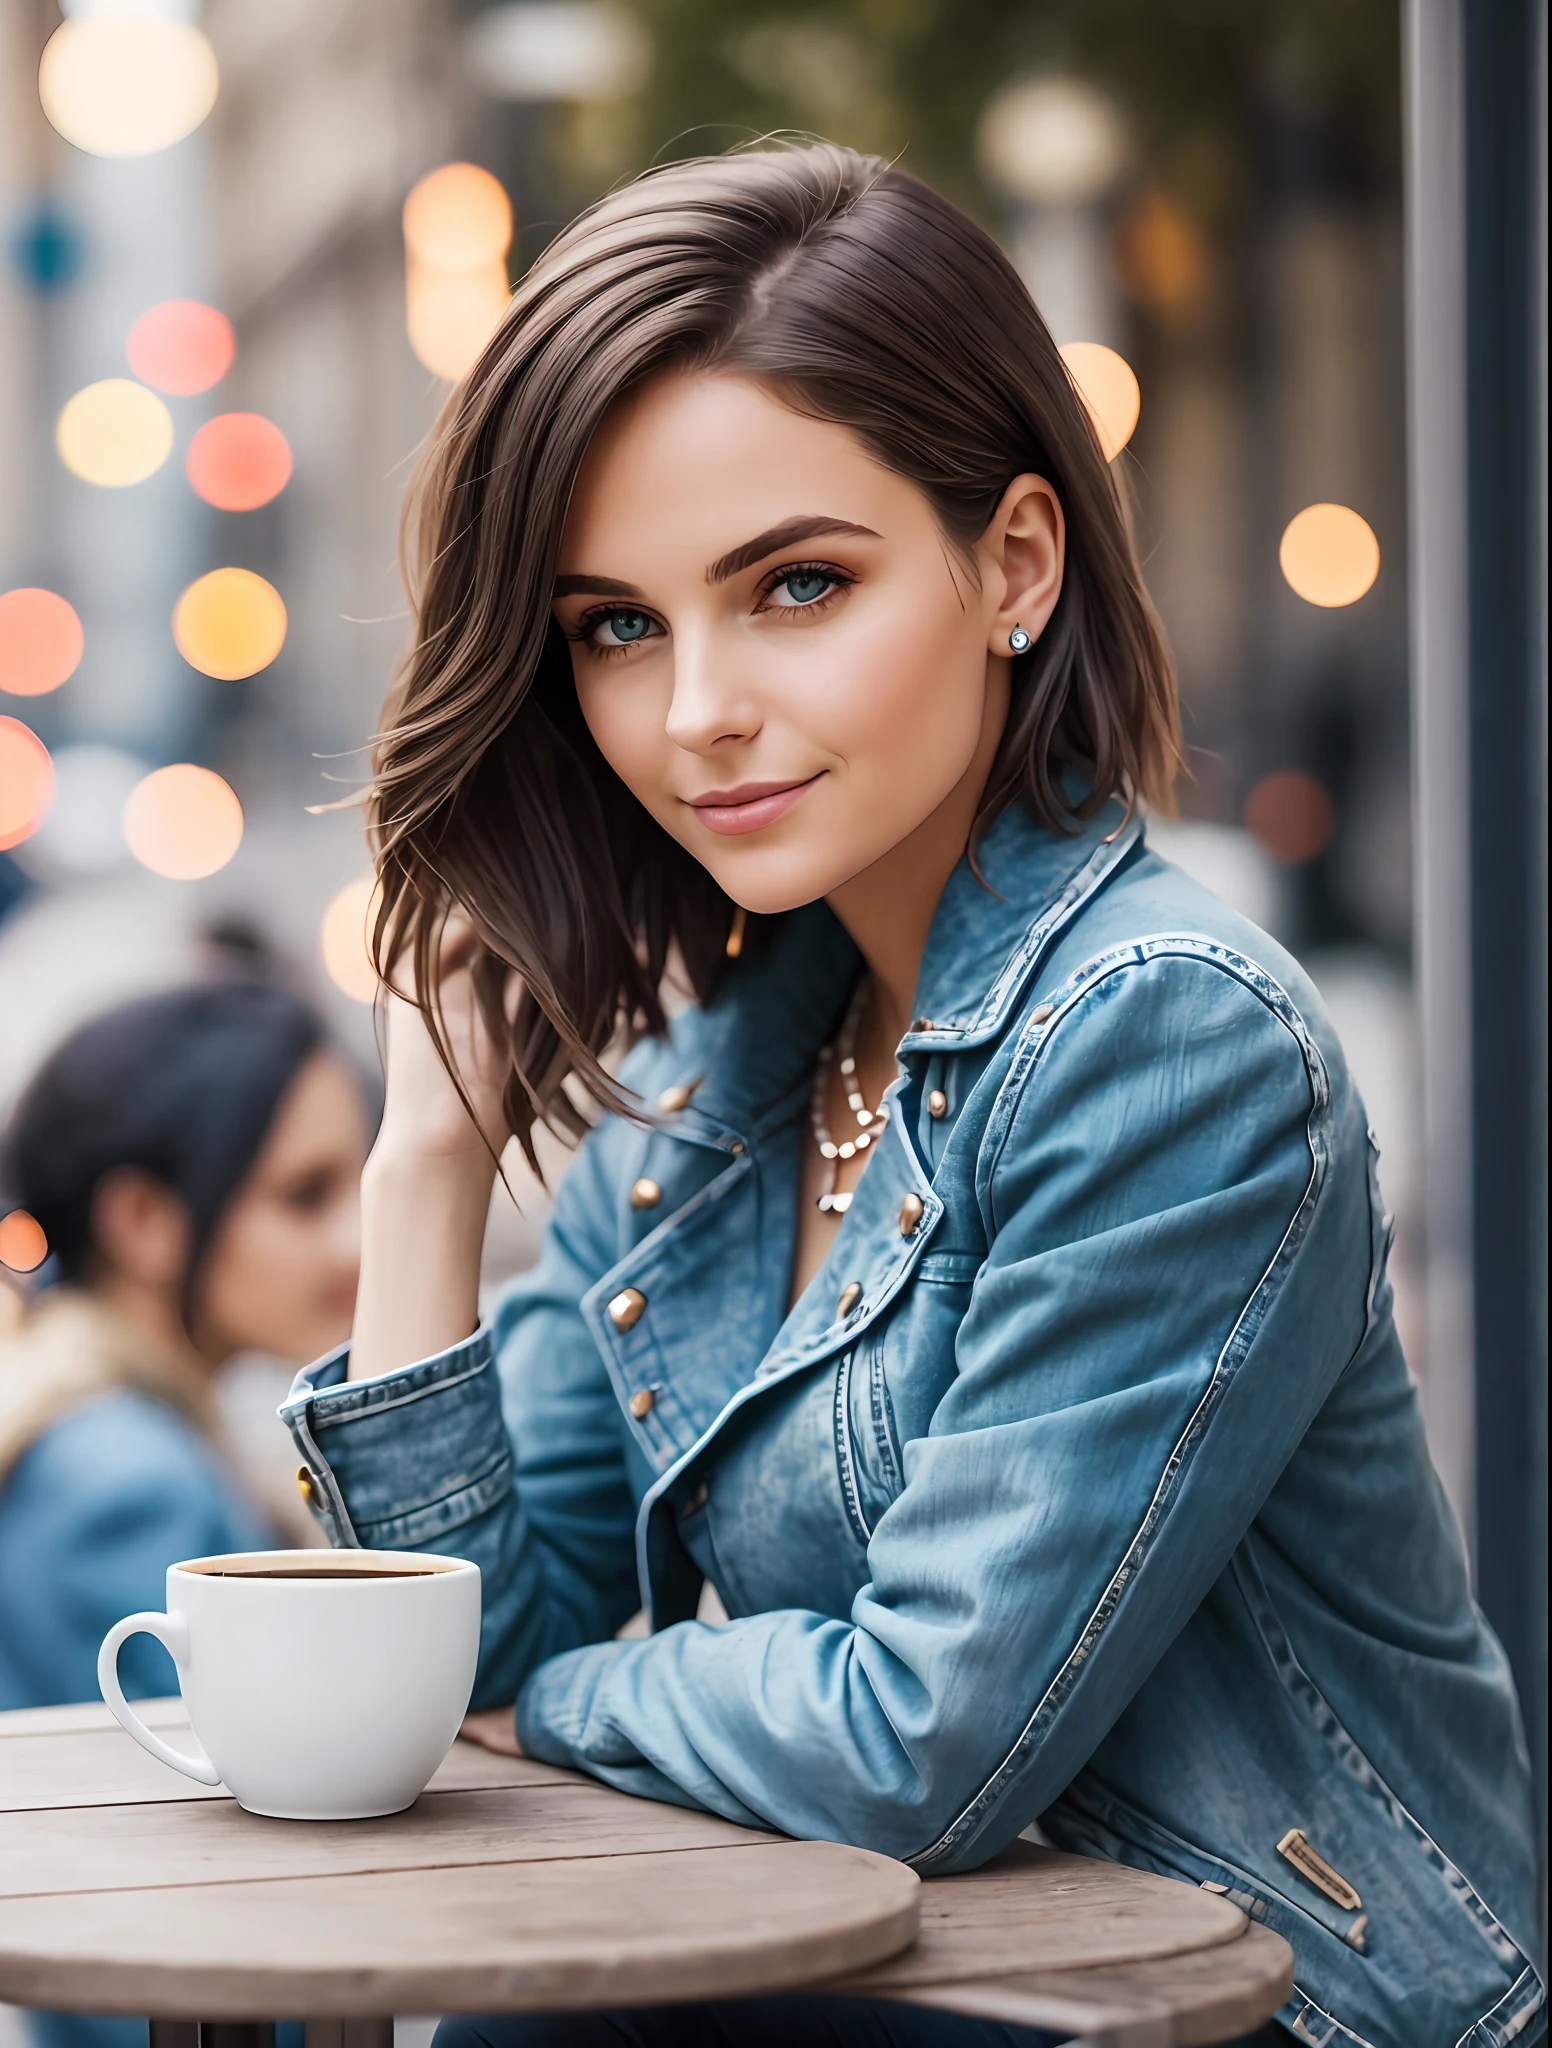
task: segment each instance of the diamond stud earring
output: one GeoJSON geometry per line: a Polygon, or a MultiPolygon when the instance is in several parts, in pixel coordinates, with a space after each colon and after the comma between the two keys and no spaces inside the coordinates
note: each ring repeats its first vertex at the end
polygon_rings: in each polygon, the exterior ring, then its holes
{"type": "Polygon", "coordinates": [[[1010,651],[1016,655],[1027,652],[1032,644],[1031,635],[1018,623],[1016,623],[1009,636],[1010,651]]]}

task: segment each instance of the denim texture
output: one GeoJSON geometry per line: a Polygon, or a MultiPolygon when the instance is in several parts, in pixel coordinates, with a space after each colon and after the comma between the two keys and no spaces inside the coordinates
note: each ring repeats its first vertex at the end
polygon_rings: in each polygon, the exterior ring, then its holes
{"type": "Polygon", "coordinates": [[[633,1792],[894,1855],[931,1874],[975,1867],[1037,1820],[1055,1843],[1222,1891],[1294,1945],[1298,1989],[1280,2019],[1303,2042],[1421,2048],[1534,2039],[1544,1996],[1535,1966],[1536,1881],[1526,1748],[1504,1655],[1472,1602],[1460,1538],[1430,1463],[1384,1275],[1389,1236],[1366,1117],[1317,994],[1294,960],[1147,848],[1140,825],[1113,807],[1072,837],[1007,812],[951,878],[934,920],[887,1124],[821,1273],[787,1311],[813,1058],[838,1023],[861,962],[824,905],[791,914],[709,1005],[633,1051],[623,1075],[649,1107],[669,1084],[695,1084],[684,1110],[600,1124],[562,1181],[542,1257],[471,1340],[402,1372],[348,1384],[341,1353],[302,1374],[285,1409],[335,1543],[442,1550],[480,1563],[486,1598],[477,1704],[513,1701],[525,1749],[633,1792]],[[1338,1875],[1334,1898],[1280,1847],[1295,1829],[1338,1875]],[[720,1628],[693,1619],[707,1578],[732,1617],[720,1628]],[[628,1285],[647,1308],[622,1332],[607,1306],[628,1285]],[[646,1640],[612,1640],[639,1603],[653,1624],[646,1640]],[[638,1175],[660,1183],[658,1208],[630,1206],[638,1175]]]}

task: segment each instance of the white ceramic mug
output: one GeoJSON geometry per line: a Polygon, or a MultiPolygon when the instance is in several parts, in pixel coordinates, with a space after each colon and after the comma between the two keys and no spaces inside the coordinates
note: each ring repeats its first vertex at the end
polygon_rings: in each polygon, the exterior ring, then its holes
{"type": "Polygon", "coordinates": [[[204,1784],[224,1784],[250,1812],[291,1819],[361,1818],[399,1811],[418,1798],[455,1739],[473,1688],[480,1636],[480,1572],[471,1562],[441,1556],[364,1550],[296,1550],[215,1555],[168,1568],[166,1611],[131,1614],[111,1628],[99,1651],[98,1678],[103,1698],[126,1731],[161,1761],[204,1784]],[[116,1673],[119,1648],[130,1635],[144,1631],[170,1651],[199,1749],[192,1755],[165,1742],[141,1722],[125,1699],[116,1673]]]}

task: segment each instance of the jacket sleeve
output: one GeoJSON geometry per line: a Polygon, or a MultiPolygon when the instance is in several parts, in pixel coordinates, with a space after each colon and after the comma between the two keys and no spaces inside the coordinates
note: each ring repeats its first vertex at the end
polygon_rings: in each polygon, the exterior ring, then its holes
{"type": "MultiPolygon", "coordinates": [[[[642,1642],[604,1645],[547,1664],[518,1699],[518,1730],[530,1754],[580,1765],[623,1788],[692,1801],[801,1836],[848,1840],[943,1871],[978,1864],[1035,1819],[1074,1776],[1219,1574],[1344,1361],[1259,1342],[1269,1318],[1298,1311],[1285,1299],[1324,1186],[1329,1097],[1324,1065],[1286,1001],[1201,956],[1128,957],[1020,1043],[982,1144],[977,1188],[990,1248],[957,1336],[956,1373],[926,1435],[903,1446],[903,1490],[874,1525],[865,1584],[846,1621],[801,1611],[768,1612],[718,1628],[687,1622],[642,1642]]],[[[1322,1283],[1350,1289],[1353,1346],[1363,1325],[1366,1260],[1322,1283]]]]}
{"type": "Polygon", "coordinates": [[[489,1325],[444,1354],[378,1378],[346,1383],[347,1353],[338,1352],[300,1375],[282,1412],[310,1475],[315,1508],[335,1545],[449,1553],[475,1561],[482,1573],[482,1642],[473,1705],[507,1705],[538,1662],[564,1649],[611,1637],[639,1606],[634,1549],[634,1509],[618,1408],[602,1359],[580,1313],[580,1298],[615,1258],[606,1231],[612,1208],[604,1140],[621,1135],[606,1127],[586,1141],[560,1184],[540,1261],[505,1293],[489,1325]]]}

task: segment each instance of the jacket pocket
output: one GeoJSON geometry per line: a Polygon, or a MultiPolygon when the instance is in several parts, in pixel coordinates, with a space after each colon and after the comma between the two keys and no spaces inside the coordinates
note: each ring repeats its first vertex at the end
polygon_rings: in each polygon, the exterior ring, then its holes
{"type": "Polygon", "coordinates": [[[868,1545],[878,1521],[903,1488],[898,1430],[884,1368],[883,1334],[873,1333],[842,1358],[837,1372],[834,1407],[834,1434],[839,1480],[849,1522],[860,1543],[868,1545]]]}

